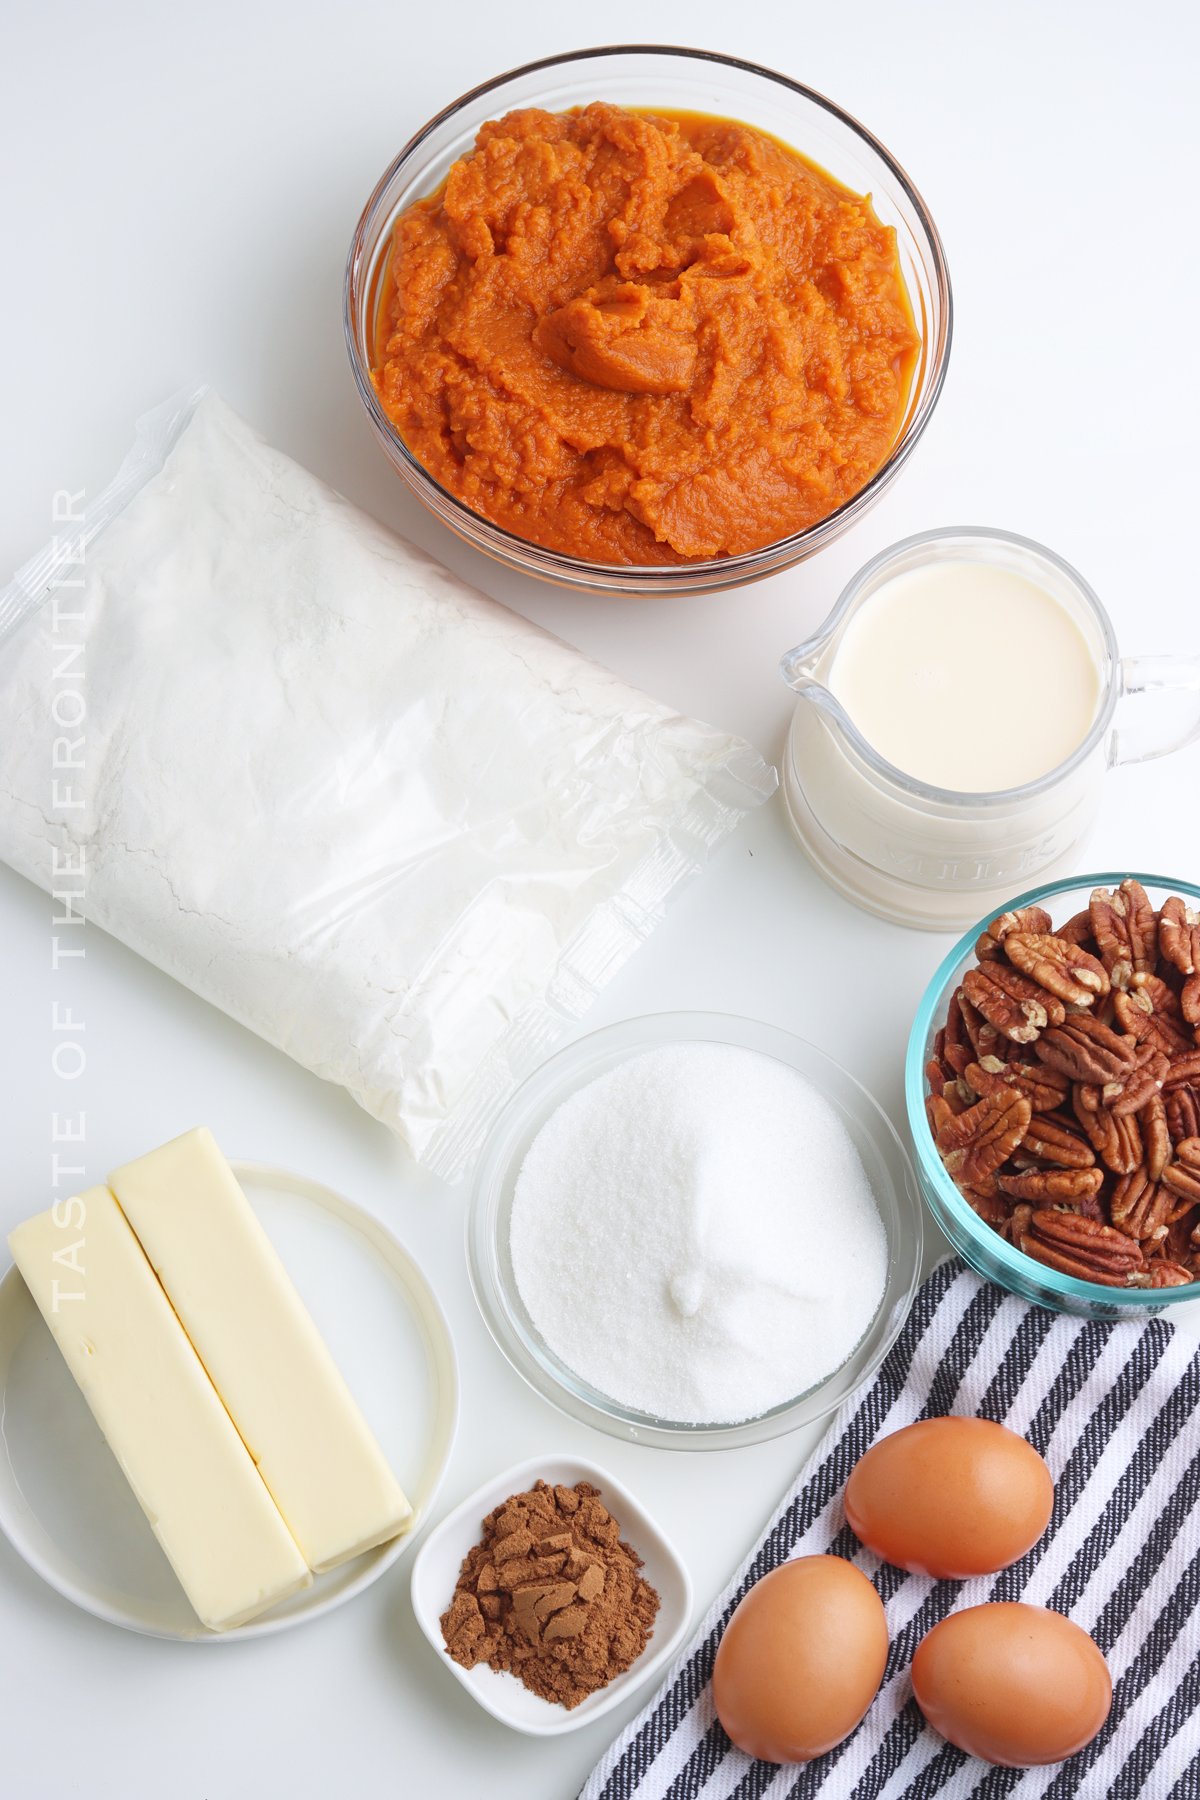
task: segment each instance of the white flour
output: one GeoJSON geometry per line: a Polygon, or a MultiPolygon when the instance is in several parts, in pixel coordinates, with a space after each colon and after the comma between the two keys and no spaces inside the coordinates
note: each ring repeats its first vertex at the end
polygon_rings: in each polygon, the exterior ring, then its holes
{"type": "Polygon", "coordinates": [[[0,856],[43,888],[52,885],[52,859],[85,859],[88,917],[323,1077],[342,1084],[436,1171],[454,1179],[468,1164],[494,1107],[655,925],[668,895],[775,782],[748,745],[661,707],[394,537],[262,441],[211,394],[200,401],[159,470],[125,477],[133,497],[88,548],[82,592],[63,607],[84,617],[55,631],[40,558],[0,598],[0,623],[27,615],[0,652],[0,856]],[[82,769],[59,777],[83,804],[69,810],[52,802],[55,657],[73,640],[83,643],[87,715],[82,769]]]}
{"type": "Polygon", "coordinates": [[[531,1143],[514,1190],[509,1241],[519,1293],[537,1330],[560,1360],[604,1395],[659,1418],[697,1424],[740,1423],[795,1398],[841,1366],[864,1334],[883,1300],[887,1259],[886,1234],[857,1151],[833,1106],[794,1069],[759,1053],[724,1044],[671,1044],[638,1055],[582,1087],[556,1110],[531,1143]]]}

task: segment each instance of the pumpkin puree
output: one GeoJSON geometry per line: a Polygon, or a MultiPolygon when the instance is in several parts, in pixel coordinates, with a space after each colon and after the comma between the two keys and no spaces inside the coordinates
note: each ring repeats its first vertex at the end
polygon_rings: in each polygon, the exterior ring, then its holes
{"type": "Polygon", "coordinates": [[[588,561],[618,564],[674,563],[746,552],[813,525],[854,495],[884,462],[901,426],[918,340],[899,269],[893,231],[877,222],[870,204],[773,139],[736,121],[686,114],[646,116],[599,103],[562,116],[526,109],[485,125],[437,194],[412,206],[396,222],[380,299],[374,377],[383,405],[410,450],[440,485],[473,510],[523,539],[588,561]]]}

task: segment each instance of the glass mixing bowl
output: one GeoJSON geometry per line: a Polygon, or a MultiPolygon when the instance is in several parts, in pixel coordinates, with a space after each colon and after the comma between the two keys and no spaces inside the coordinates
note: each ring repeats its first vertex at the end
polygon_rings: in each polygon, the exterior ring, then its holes
{"type": "Polygon", "coordinates": [[[611,1435],[662,1448],[717,1449],[768,1440],[824,1416],[873,1376],[908,1316],[921,1266],[923,1218],[912,1166],[896,1131],[872,1097],[842,1068],[806,1041],[766,1024],[726,1015],[683,1012],[634,1018],[583,1037],[544,1063],[513,1096],[489,1135],[478,1169],[467,1225],[468,1267],[477,1304],[495,1341],[519,1375],[560,1410],[611,1435]],[[836,1108],[863,1162],[887,1236],[888,1260],[884,1295],[871,1325],[846,1362],[810,1389],[753,1420],[731,1425],[682,1423],[627,1409],[579,1378],[543,1341],[520,1299],[509,1249],[509,1223],[515,1182],[531,1142],[547,1119],[571,1094],[616,1065],[651,1047],[680,1042],[707,1042],[740,1046],[770,1056],[798,1071],[836,1108]]]}
{"type": "Polygon", "coordinates": [[[991,908],[954,946],[936,972],[921,1001],[910,1033],[905,1066],[905,1095],[909,1129],[916,1154],[917,1177],[930,1214],[955,1249],[980,1274],[1028,1301],[1059,1311],[1095,1318],[1115,1318],[1151,1314],[1178,1303],[1200,1301],[1200,1283],[1155,1290],[1114,1288],[1069,1277],[1043,1265],[1011,1245],[974,1213],[945,1169],[934,1144],[924,1110],[929,1088],[925,1073],[936,1033],[945,1022],[948,1003],[965,970],[974,963],[974,943],[997,912],[1036,904],[1047,909],[1056,927],[1084,908],[1094,887],[1113,887],[1130,876],[1140,881],[1157,907],[1172,892],[1200,904],[1200,888],[1185,881],[1125,870],[1076,877],[1043,885],[1011,898],[1003,908],[991,908]]]}
{"type": "Polygon", "coordinates": [[[699,592],[732,588],[794,565],[842,534],[873,504],[902,468],[930,418],[944,379],[951,341],[952,301],[944,251],[926,205],[900,165],[871,133],[833,103],[789,78],[737,58],[698,50],[660,46],[614,46],[546,58],[497,77],[463,95],[421,128],[386,170],[364,208],[350,248],[344,286],[344,328],[355,381],[375,433],[395,471],[432,513],[474,546],[521,572],[590,592],[638,594],[699,592]],[[860,492],[820,523],[771,545],[739,556],[672,566],[617,566],[590,563],[528,543],[479,516],[439,485],[408,450],[379,402],[370,374],[370,345],[377,312],[379,280],[397,214],[441,186],[452,164],[472,147],[480,125],[517,107],[566,110],[602,99],[630,109],[690,111],[732,117],[770,133],[798,150],[856,192],[871,195],[878,218],[896,231],[901,268],[922,342],[904,421],[886,462],[860,492]]]}

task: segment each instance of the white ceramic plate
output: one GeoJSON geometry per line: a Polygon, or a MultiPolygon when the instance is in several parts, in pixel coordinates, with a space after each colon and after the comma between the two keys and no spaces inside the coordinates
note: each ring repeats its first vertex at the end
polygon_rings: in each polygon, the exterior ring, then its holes
{"type": "Polygon", "coordinates": [[[414,1523],[403,1536],[313,1580],[313,1586],[251,1623],[217,1635],[201,1627],[14,1266],[0,1283],[0,1527],[30,1566],[64,1597],[104,1620],[152,1636],[216,1644],[268,1635],[315,1619],[368,1587],[402,1556],[433,1505],[447,1465],[457,1424],[458,1382],[454,1349],[444,1314],[425,1278],[406,1250],[371,1216],[320,1183],[257,1164],[234,1163],[235,1170],[414,1506],[414,1523]]]}
{"type": "Polygon", "coordinates": [[[500,1474],[464,1500],[428,1536],[412,1566],[411,1591],[416,1620],[442,1664],[489,1714],[517,1731],[536,1736],[560,1735],[594,1722],[667,1667],[686,1635],[692,1608],[692,1587],[688,1571],[674,1546],[631,1493],[608,1472],[582,1459],[550,1455],[533,1458],[500,1474]],[[624,1673],[569,1711],[532,1693],[513,1674],[497,1672],[482,1664],[468,1671],[448,1657],[439,1620],[450,1602],[462,1561],[480,1536],[483,1517],[514,1494],[527,1490],[539,1477],[554,1485],[571,1486],[582,1481],[592,1483],[620,1525],[622,1538],[644,1559],[644,1576],[659,1593],[661,1604],[650,1642],[640,1658],[624,1673]]]}

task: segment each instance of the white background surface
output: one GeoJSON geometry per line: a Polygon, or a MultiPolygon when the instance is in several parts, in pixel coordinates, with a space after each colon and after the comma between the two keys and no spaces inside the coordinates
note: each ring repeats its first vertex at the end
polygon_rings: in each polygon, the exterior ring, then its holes
{"type": "MultiPolygon", "coordinates": [[[[0,569],[6,572],[49,536],[55,489],[101,486],[123,453],[136,415],[195,374],[205,376],[271,440],[480,584],[681,708],[742,732],[775,757],[789,710],[775,660],[825,614],[849,573],[891,539],[941,523],[993,523],[1045,540],[1085,571],[1109,607],[1125,651],[1200,648],[1195,569],[1198,239],[1191,214],[1198,15],[1187,5],[1034,4],[672,5],[610,0],[598,15],[551,4],[207,1],[198,7],[8,3],[0,81],[0,243],[4,243],[0,569]],[[362,202],[398,146],[432,113],[472,84],[529,57],[624,37],[694,43],[772,64],[833,97],[881,136],[920,186],[946,239],[958,312],[948,387],[926,438],[896,488],[851,536],[802,569],[737,595],[656,603],[585,600],[519,584],[445,534],[404,495],[371,442],[346,366],[339,319],[343,255],[362,202]]],[[[421,1259],[452,1317],[465,1384],[462,1424],[441,1510],[506,1464],[549,1449],[595,1457],[632,1485],[685,1553],[704,1607],[754,1539],[812,1436],[706,1457],[634,1449],[572,1424],[526,1390],[493,1348],[471,1302],[461,1251],[464,1198],[415,1177],[383,1131],[352,1105],[96,932],[69,995],[87,1017],[88,1072],[67,1096],[51,1076],[49,902],[0,869],[2,1227],[50,1202],[50,1113],[85,1107],[90,1176],[202,1120],[232,1154],[299,1168],[384,1216],[421,1259]]],[[[552,1743],[519,1739],[485,1717],[444,1673],[413,1625],[404,1564],[367,1596],[307,1630],[257,1644],[199,1649],[138,1639],[84,1617],[56,1598],[0,1542],[0,1788],[21,1800],[214,1800],[452,1794],[570,1800],[624,1714],[552,1743]]],[[[739,834],[597,1007],[588,1025],[673,1006],[753,1014],[810,1036],[850,1067],[899,1119],[903,1044],[912,1010],[947,941],[886,926],[835,900],[790,845],[776,801],[739,834]]],[[[1113,776],[1089,860],[1197,876],[1200,750],[1113,776]]]]}

